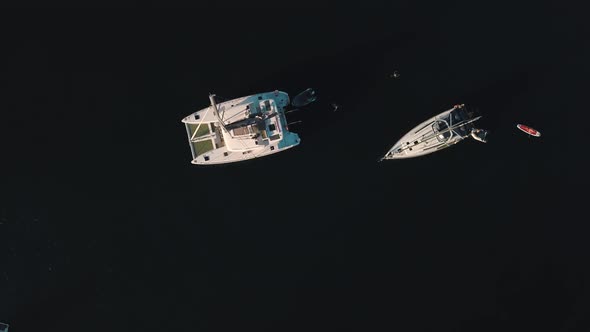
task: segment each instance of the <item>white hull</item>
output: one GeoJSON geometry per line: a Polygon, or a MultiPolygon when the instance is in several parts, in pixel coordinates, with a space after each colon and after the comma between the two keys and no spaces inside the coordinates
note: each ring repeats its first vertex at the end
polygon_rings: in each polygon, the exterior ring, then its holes
{"type": "Polygon", "coordinates": [[[459,142],[468,137],[473,126],[472,123],[481,117],[471,118],[461,104],[456,106],[429,119],[416,126],[400,139],[393,146],[382,159],[402,159],[418,157],[442,150],[459,142]]]}
{"type": "Polygon", "coordinates": [[[216,104],[212,101],[212,106],[200,110],[186,117],[182,121],[185,125],[193,158],[191,163],[201,165],[232,163],[269,155],[289,149],[299,144],[300,140],[298,135],[289,131],[285,115],[285,111],[289,104],[289,98],[288,93],[277,91],[247,96],[216,104]]]}

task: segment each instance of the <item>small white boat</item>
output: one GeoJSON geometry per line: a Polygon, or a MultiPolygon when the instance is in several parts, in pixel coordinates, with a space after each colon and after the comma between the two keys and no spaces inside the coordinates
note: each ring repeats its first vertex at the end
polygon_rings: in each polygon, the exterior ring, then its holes
{"type": "Polygon", "coordinates": [[[481,118],[481,116],[474,117],[474,113],[467,111],[464,104],[460,105],[456,105],[451,109],[441,113],[425,121],[414,128],[400,139],[385,155],[381,160],[386,159],[401,159],[417,157],[439,151],[455,144],[470,136],[477,140],[485,143],[487,134],[485,130],[475,128],[473,123],[481,118]]]}
{"type": "Polygon", "coordinates": [[[219,104],[215,103],[215,95],[209,95],[211,105],[188,116],[183,119],[187,132],[192,155],[192,163],[201,165],[231,163],[269,155],[289,149],[299,144],[300,140],[297,134],[289,131],[285,114],[289,105],[289,98],[288,93],[278,91],[262,93],[234,99],[219,104]]]}
{"type": "Polygon", "coordinates": [[[294,97],[292,102],[292,106],[297,107],[303,107],[315,101],[317,97],[315,92],[313,89],[309,88],[294,97]]]}

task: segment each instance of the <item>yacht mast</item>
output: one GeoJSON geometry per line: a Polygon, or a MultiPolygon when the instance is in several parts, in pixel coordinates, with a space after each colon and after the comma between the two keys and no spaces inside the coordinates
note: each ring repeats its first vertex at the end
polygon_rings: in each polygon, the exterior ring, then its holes
{"type": "Polygon", "coordinates": [[[219,115],[219,114],[216,103],[214,97],[217,95],[213,94],[210,94],[209,97],[211,104],[211,106],[213,109],[214,114],[218,120],[220,125],[227,133],[231,135],[229,131],[226,127],[223,121],[219,115]]]}

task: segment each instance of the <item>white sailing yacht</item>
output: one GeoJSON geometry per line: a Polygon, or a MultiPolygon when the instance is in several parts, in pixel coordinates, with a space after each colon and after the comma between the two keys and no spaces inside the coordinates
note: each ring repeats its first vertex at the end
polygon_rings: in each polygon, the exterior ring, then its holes
{"type": "Polygon", "coordinates": [[[474,113],[467,111],[464,104],[456,105],[451,109],[441,113],[425,121],[414,128],[401,138],[385,155],[381,160],[386,159],[400,159],[411,158],[421,156],[435,152],[453,145],[470,136],[475,139],[481,142],[486,142],[487,131],[475,128],[473,123],[481,118],[481,116],[474,117],[474,113]]]}

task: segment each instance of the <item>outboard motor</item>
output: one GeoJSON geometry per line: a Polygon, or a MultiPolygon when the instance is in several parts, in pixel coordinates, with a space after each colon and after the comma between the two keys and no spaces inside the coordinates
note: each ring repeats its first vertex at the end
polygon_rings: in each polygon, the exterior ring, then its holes
{"type": "Polygon", "coordinates": [[[485,130],[481,129],[477,129],[473,128],[471,132],[471,135],[474,139],[484,143],[487,143],[487,139],[486,139],[488,132],[485,130]]]}

